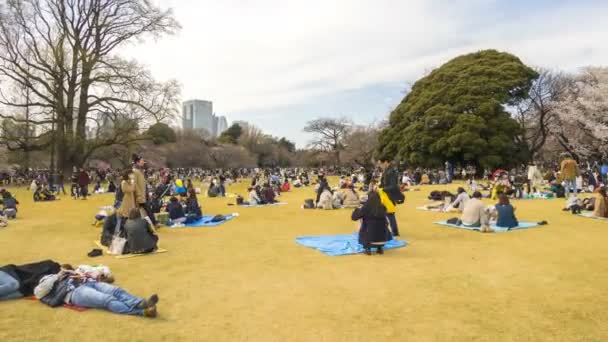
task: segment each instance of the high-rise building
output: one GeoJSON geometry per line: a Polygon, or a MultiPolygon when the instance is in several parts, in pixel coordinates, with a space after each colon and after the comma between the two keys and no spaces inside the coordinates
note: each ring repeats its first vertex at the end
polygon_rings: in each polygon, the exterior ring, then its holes
{"type": "Polygon", "coordinates": [[[182,128],[185,129],[204,130],[212,137],[217,137],[228,128],[227,119],[223,116],[216,116],[213,112],[213,104],[211,101],[197,100],[191,100],[183,103],[182,110],[182,128]]]}
{"type": "Polygon", "coordinates": [[[183,129],[206,130],[211,136],[215,136],[214,127],[213,105],[211,101],[195,100],[191,100],[183,103],[182,112],[182,125],[183,129]]]}
{"type": "Polygon", "coordinates": [[[219,118],[218,116],[217,131],[218,136],[228,129],[228,122],[225,116],[220,116],[219,118]]]}

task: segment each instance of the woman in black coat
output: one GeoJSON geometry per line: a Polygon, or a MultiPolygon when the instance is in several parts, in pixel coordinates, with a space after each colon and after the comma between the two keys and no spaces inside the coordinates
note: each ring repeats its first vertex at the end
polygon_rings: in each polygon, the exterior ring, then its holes
{"type": "Polygon", "coordinates": [[[383,254],[383,247],[386,242],[392,240],[390,229],[389,231],[386,215],[386,208],[382,205],[379,194],[375,191],[370,191],[368,194],[368,201],[360,208],[355,209],[352,214],[352,221],[362,220],[362,221],[359,233],[359,243],[365,248],[365,252],[367,255],[371,255],[371,247],[377,247],[378,254],[383,254]]]}

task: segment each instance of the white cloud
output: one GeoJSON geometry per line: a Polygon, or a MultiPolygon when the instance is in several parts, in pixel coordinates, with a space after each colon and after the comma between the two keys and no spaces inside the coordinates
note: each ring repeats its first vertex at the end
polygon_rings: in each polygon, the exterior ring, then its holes
{"type": "Polygon", "coordinates": [[[183,85],[183,98],[213,99],[217,111],[223,113],[284,106],[309,101],[316,97],[347,89],[355,89],[387,82],[412,82],[432,68],[459,54],[486,48],[495,48],[512,52],[521,57],[527,64],[569,69],[590,64],[601,64],[608,60],[608,48],[605,44],[608,31],[608,25],[602,16],[608,8],[607,4],[597,3],[529,7],[516,1],[506,13],[499,1],[483,0],[466,1],[384,0],[311,0],[307,1],[273,0],[240,1],[236,0],[155,0],[163,7],[172,6],[184,29],[176,36],[130,48],[125,52],[147,64],[160,79],[177,78],[183,85]]]}

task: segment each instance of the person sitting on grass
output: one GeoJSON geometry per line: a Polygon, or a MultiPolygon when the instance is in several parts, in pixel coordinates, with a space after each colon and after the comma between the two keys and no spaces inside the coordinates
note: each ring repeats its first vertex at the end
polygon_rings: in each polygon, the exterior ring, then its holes
{"type": "Polygon", "coordinates": [[[113,180],[110,180],[109,182],[108,189],[108,193],[115,193],[117,189],[117,188],[113,180]]]}
{"type": "Polygon", "coordinates": [[[185,223],[187,219],[182,205],[176,197],[172,196],[169,201],[166,207],[166,212],[168,212],[171,223],[176,224],[185,223]]]}
{"type": "Polygon", "coordinates": [[[55,197],[50,191],[46,185],[42,185],[37,188],[35,194],[34,192],[33,198],[35,202],[42,201],[53,201],[56,199],[55,197]]]}
{"type": "Polygon", "coordinates": [[[497,216],[497,221],[496,226],[503,228],[513,228],[519,225],[518,221],[514,213],[516,209],[510,203],[508,196],[505,194],[499,194],[499,203],[495,205],[497,216]]]}
{"type": "Polygon", "coordinates": [[[344,195],[341,191],[334,191],[332,195],[332,206],[334,209],[338,209],[343,207],[344,195]]]}
{"type": "Polygon", "coordinates": [[[465,205],[460,220],[463,225],[471,227],[481,227],[482,232],[490,232],[489,223],[489,219],[483,202],[481,201],[482,195],[479,191],[473,193],[473,198],[468,201],[465,205]]]}
{"type": "Polygon", "coordinates": [[[275,197],[276,195],[269,183],[264,183],[264,185],[262,189],[262,197],[265,204],[273,204],[277,202],[275,197]]]}
{"type": "Polygon", "coordinates": [[[125,228],[127,239],[128,250],[134,254],[142,254],[154,252],[157,248],[157,244],[159,239],[155,230],[148,220],[142,218],[139,208],[133,208],[129,213],[129,218],[125,224],[125,228]]]}
{"type": "Polygon", "coordinates": [[[290,186],[289,182],[287,178],[286,177],[281,187],[281,192],[289,192],[290,190],[290,186]]]}
{"type": "Polygon", "coordinates": [[[253,205],[253,206],[257,205],[262,204],[262,201],[258,194],[255,187],[249,187],[248,190],[248,201],[243,203],[245,205],[253,205]]]}
{"type": "Polygon", "coordinates": [[[328,186],[322,185],[321,184],[321,188],[319,190],[319,198],[316,204],[316,208],[319,209],[331,210],[334,209],[332,205],[332,197],[333,199],[332,193],[328,186]]]}
{"type": "Polygon", "coordinates": [[[220,196],[220,191],[219,187],[215,185],[215,180],[213,180],[211,184],[210,184],[207,192],[207,196],[211,198],[215,198],[219,196],[220,196]]]}
{"type": "Polygon", "coordinates": [[[457,190],[457,195],[455,200],[447,207],[446,211],[450,211],[453,207],[453,209],[458,209],[461,213],[463,210],[465,205],[470,199],[470,197],[463,187],[459,187],[457,190]]]}
{"type": "Polygon", "coordinates": [[[90,273],[76,271],[69,265],[62,265],[61,269],[58,273],[45,276],[40,281],[34,290],[36,297],[42,302],[53,307],[62,305],[63,303],[85,308],[91,308],[104,309],[114,313],[141,316],[152,318],[157,317],[157,310],[156,306],[159,300],[158,295],[154,294],[147,299],[137,297],[116,286],[108,284],[97,277],[90,276],[90,273]],[[67,289],[65,292],[58,289],[67,289]]]}
{"type": "Polygon", "coordinates": [[[355,189],[355,186],[352,182],[349,188],[349,189],[344,192],[344,194],[343,207],[348,208],[356,208],[360,206],[360,199],[358,194],[355,189]]]}
{"type": "Polygon", "coordinates": [[[392,236],[388,226],[388,222],[386,218],[386,209],[382,204],[378,192],[374,191],[369,191],[366,203],[361,207],[354,210],[350,218],[354,221],[361,221],[359,233],[359,242],[364,248],[366,254],[371,256],[371,248],[376,247],[378,255],[384,253],[383,248],[387,241],[392,240],[392,236]]]}
{"type": "Polygon", "coordinates": [[[202,211],[198,201],[195,189],[193,187],[188,190],[186,202],[186,208],[185,213],[187,218],[186,223],[196,222],[202,218],[202,211]]]}
{"type": "Polygon", "coordinates": [[[5,216],[9,219],[16,219],[17,213],[17,206],[19,203],[12,195],[10,192],[6,191],[5,190],[2,194],[3,200],[2,198],[2,203],[4,207],[2,212],[4,216],[5,216]]]}
{"type": "Polygon", "coordinates": [[[608,218],[608,200],[606,190],[605,188],[598,188],[595,192],[595,197],[593,214],[595,217],[608,218]]]}

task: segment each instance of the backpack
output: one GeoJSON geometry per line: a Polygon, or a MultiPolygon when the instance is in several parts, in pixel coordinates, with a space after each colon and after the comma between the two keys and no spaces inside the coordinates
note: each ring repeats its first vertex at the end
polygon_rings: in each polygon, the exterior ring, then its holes
{"type": "Polygon", "coordinates": [[[242,205],[244,201],[244,198],[242,196],[238,195],[236,198],[236,204],[238,205],[242,205]]]}
{"type": "Polygon", "coordinates": [[[47,295],[40,299],[40,301],[46,304],[51,307],[55,307],[62,306],[67,295],[69,291],[68,285],[69,277],[65,277],[62,279],[58,279],[54,284],[52,289],[47,295]]]}
{"type": "Polygon", "coordinates": [[[432,191],[428,197],[429,200],[440,201],[442,200],[441,192],[439,191],[432,191]]]}
{"type": "Polygon", "coordinates": [[[226,220],[226,217],[222,215],[217,215],[213,217],[210,222],[220,222],[226,220]]]}
{"type": "Polygon", "coordinates": [[[315,205],[313,199],[305,199],[304,204],[304,209],[314,209],[315,207],[315,205]]]}

